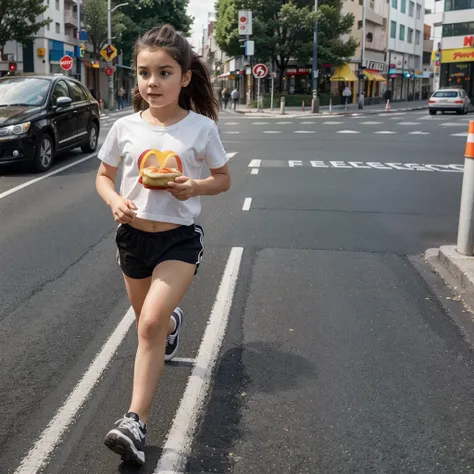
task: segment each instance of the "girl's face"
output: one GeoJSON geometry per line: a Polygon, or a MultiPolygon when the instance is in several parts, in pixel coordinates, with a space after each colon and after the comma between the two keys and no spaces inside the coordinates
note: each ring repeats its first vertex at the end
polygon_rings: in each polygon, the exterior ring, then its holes
{"type": "Polygon", "coordinates": [[[187,86],[191,79],[191,71],[183,72],[180,65],[164,49],[145,49],[138,53],[137,60],[138,88],[143,99],[149,104],[150,108],[160,108],[178,103],[179,95],[182,88],[187,86]]]}

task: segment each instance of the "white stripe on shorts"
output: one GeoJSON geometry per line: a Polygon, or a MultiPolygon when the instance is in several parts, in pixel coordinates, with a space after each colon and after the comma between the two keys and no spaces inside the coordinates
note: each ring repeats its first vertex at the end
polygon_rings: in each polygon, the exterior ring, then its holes
{"type": "Polygon", "coordinates": [[[201,227],[195,224],[194,223],[194,227],[195,231],[199,233],[200,235],[201,250],[198,255],[198,259],[197,260],[196,265],[198,265],[201,263],[204,249],[203,231],[201,227]]]}

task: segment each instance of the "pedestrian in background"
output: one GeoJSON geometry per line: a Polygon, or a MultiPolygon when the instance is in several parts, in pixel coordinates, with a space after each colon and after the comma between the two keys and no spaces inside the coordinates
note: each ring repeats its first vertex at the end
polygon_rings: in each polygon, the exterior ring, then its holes
{"type": "Polygon", "coordinates": [[[240,93],[238,89],[236,88],[235,87],[231,94],[233,109],[236,110],[238,102],[240,98],[240,93]]]}
{"type": "Polygon", "coordinates": [[[342,95],[344,98],[345,109],[346,111],[348,107],[348,103],[349,99],[352,95],[351,89],[346,85],[342,93],[342,95]]]}
{"type": "MultiPolygon", "coordinates": [[[[135,313],[138,336],[138,346],[135,360],[132,397],[128,411],[105,437],[105,445],[124,459],[141,466],[145,461],[145,440],[150,410],[165,360],[171,360],[177,353],[180,342],[180,332],[183,322],[183,311],[178,307],[197,271],[203,255],[203,229],[194,223],[201,210],[200,195],[215,195],[228,191],[230,184],[228,157],[220,139],[216,123],[220,111],[206,65],[201,61],[186,39],[168,25],[148,31],[135,43],[134,65],[137,72],[138,86],[134,89],[133,104],[136,113],[121,118],[114,123],[98,155],[101,161],[96,180],[96,187],[99,194],[110,207],[115,221],[119,224],[115,238],[118,248],[117,260],[121,268],[129,299],[135,313]],[[151,189],[143,187],[141,167],[147,165],[141,161],[147,154],[157,160],[164,149],[177,165],[170,165],[168,160],[164,163],[149,163],[158,167],[166,166],[179,168],[181,176],[169,181],[164,189],[151,189]],[[115,179],[122,165],[120,194],[115,191],[115,179]],[[210,177],[201,180],[204,165],[210,169],[210,177]]],[[[162,175],[168,173],[163,167],[162,175]]]]}
{"type": "Polygon", "coordinates": [[[222,93],[222,97],[224,104],[224,109],[227,109],[227,106],[231,97],[231,95],[228,88],[227,87],[223,89],[222,93]]]}
{"type": "Polygon", "coordinates": [[[125,90],[123,86],[121,86],[118,91],[117,94],[118,111],[124,108],[124,102],[125,90]]]}

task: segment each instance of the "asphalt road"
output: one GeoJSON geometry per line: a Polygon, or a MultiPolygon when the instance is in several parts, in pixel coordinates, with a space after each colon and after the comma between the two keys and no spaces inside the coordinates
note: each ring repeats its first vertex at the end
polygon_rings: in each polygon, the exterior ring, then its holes
{"type": "MultiPolygon", "coordinates": [[[[92,473],[165,472],[156,468],[166,442],[188,455],[181,472],[286,473],[415,473],[474,473],[474,360],[472,349],[453,322],[451,313],[465,310],[449,291],[417,258],[425,249],[455,242],[467,127],[470,116],[430,116],[425,112],[348,117],[259,118],[223,113],[220,122],[221,135],[231,158],[232,189],[223,196],[203,198],[203,212],[199,221],[206,233],[205,260],[183,304],[185,320],[180,360],[166,366],[149,425],[147,464],[140,470],[123,464],[102,445],[103,436],[128,408],[136,336],[115,255],[115,222],[93,188],[98,159],[74,151],[60,158],[51,175],[32,183],[37,176],[16,168],[0,169],[0,322],[0,404],[0,472],[92,473]],[[204,363],[212,370],[208,395],[196,404],[185,390],[207,379],[204,363]],[[117,346],[97,356],[118,326],[124,337],[112,336],[117,346]],[[229,271],[226,265],[243,248],[237,271],[229,271]],[[195,416],[196,431],[179,434],[195,416]],[[222,345],[214,321],[224,327],[228,320],[222,345]],[[218,350],[216,365],[204,355],[218,350]],[[183,418],[183,403],[193,408],[183,418]],[[102,373],[92,364],[104,362],[102,373]]],[[[101,143],[115,117],[102,120],[101,143]]]]}

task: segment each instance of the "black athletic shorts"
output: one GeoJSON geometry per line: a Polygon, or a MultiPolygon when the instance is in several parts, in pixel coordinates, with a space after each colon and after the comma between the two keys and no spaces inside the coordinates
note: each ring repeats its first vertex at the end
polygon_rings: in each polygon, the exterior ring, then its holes
{"type": "Polygon", "coordinates": [[[167,231],[151,233],[136,229],[127,224],[121,224],[118,228],[116,233],[117,253],[117,261],[125,275],[134,279],[142,279],[150,277],[158,264],[170,260],[177,260],[196,265],[196,273],[202,258],[204,248],[203,239],[203,228],[195,224],[188,226],[183,226],[167,231]]]}

